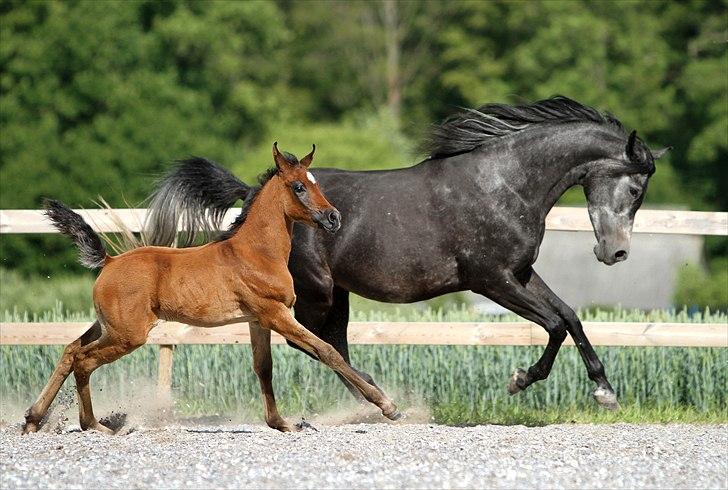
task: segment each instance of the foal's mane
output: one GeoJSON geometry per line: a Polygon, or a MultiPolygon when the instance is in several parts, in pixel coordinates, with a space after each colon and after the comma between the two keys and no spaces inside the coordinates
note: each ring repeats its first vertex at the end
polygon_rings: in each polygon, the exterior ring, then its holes
{"type": "MultiPolygon", "coordinates": [[[[226,231],[221,234],[215,241],[222,241],[231,238],[244,223],[252,206],[260,191],[265,185],[278,171],[277,167],[273,166],[262,173],[257,177],[258,185],[250,189],[242,205],[240,213],[226,231]]],[[[293,165],[299,164],[298,158],[287,152],[282,152],[282,154],[287,161],[293,165]]]]}
{"type": "Polygon", "coordinates": [[[488,104],[476,109],[465,108],[460,112],[451,116],[440,124],[433,127],[429,137],[423,142],[422,149],[433,158],[439,158],[469,152],[491,140],[519,132],[538,124],[560,124],[576,122],[589,122],[610,127],[625,135],[623,124],[610,113],[603,113],[564,96],[554,96],[554,97],[525,105],[488,104]]]}

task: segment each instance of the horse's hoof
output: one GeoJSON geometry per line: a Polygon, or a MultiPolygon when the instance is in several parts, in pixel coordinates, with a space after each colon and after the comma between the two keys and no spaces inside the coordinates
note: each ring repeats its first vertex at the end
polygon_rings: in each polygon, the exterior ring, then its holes
{"type": "Polygon", "coordinates": [[[281,425],[273,427],[272,426],[270,427],[274,429],[284,433],[289,432],[299,432],[303,430],[302,426],[298,424],[283,424],[285,425],[281,425]]]}
{"type": "Polygon", "coordinates": [[[400,421],[405,419],[407,417],[404,413],[397,410],[395,413],[388,417],[390,420],[395,421],[400,421]]]}
{"type": "Polygon", "coordinates": [[[527,386],[527,372],[520,368],[515,370],[511,376],[507,389],[508,393],[512,395],[524,390],[527,386]]]}
{"type": "Polygon", "coordinates": [[[82,431],[95,431],[109,435],[114,435],[115,431],[97,421],[96,422],[87,426],[82,425],[81,428],[82,431]]]}
{"type": "Polygon", "coordinates": [[[385,412],[383,409],[382,413],[385,417],[393,421],[399,420],[399,419],[403,418],[403,414],[393,405],[392,410],[385,412]]]}
{"type": "Polygon", "coordinates": [[[598,404],[610,410],[615,411],[620,409],[620,405],[618,401],[615,393],[605,388],[599,387],[593,393],[593,395],[598,404]]]}
{"type": "Polygon", "coordinates": [[[22,432],[23,435],[37,432],[39,428],[39,424],[32,422],[26,422],[24,425],[23,423],[22,432]]]}

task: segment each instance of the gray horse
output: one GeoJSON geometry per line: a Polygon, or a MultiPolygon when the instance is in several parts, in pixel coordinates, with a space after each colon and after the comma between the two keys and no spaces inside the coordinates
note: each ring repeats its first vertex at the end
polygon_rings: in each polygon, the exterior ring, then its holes
{"type": "MultiPolygon", "coordinates": [[[[494,104],[456,114],[435,128],[425,146],[431,156],[413,167],[394,170],[357,172],[332,169],[314,169],[313,176],[344,218],[339,233],[333,236],[296,224],[289,264],[297,297],[294,314],[301,323],[340,352],[348,362],[347,328],[349,312],[349,291],[381,302],[404,303],[424,300],[450,292],[470,290],[483,295],[547,330],[550,339],[541,358],[526,371],[517,368],[507,387],[511,395],[548,376],[556,356],[568,332],[574,340],[591,379],[598,385],[593,395],[598,403],[613,410],[619,407],[616,396],[576,314],[544,282],[533,269],[545,231],[545,217],[563,193],[574,185],[583,185],[596,238],[594,252],[598,260],[608,265],[628,259],[633,221],[655,169],[654,161],[670,148],[652,152],[634,131],[628,135],[618,119],[564,97],[555,97],[528,105],[517,106],[494,104]]],[[[147,231],[152,244],[168,245],[174,240],[180,218],[185,229],[217,228],[226,210],[252,190],[222,167],[205,159],[193,158],[180,162],[158,185],[153,195],[147,231]]],[[[188,241],[194,240],[194,230],[187,235],[188,241]]],[[[370,375],[361,373],[373,385],[370,375]]]]}

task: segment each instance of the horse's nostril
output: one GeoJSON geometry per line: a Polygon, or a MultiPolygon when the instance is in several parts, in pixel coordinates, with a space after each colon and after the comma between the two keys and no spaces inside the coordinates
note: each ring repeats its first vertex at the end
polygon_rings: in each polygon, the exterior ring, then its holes
{"type": "Polygon", "coordinates": [[[333,224],[335,224],[339,222],[339,216],[338,212],[334,211],[333,211],[329,213],[328,220],[333,224]]]}
{"type": "Polygon", "coordinates": [[[620,250],[616,252],[614,256],[616,260],[626,260],[627,256],[627,252],[623,250],[620,250]]]}

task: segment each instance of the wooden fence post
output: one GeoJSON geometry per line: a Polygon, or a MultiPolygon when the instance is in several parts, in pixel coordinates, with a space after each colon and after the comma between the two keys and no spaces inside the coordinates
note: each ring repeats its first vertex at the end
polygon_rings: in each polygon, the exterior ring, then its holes
{"type": "Polygon", "coordinates": [[[163,397],[167,397],[171,396],[173,357],[174,345],[168,345],[160,345],[158,377],[158,396],[163,397]]]}

